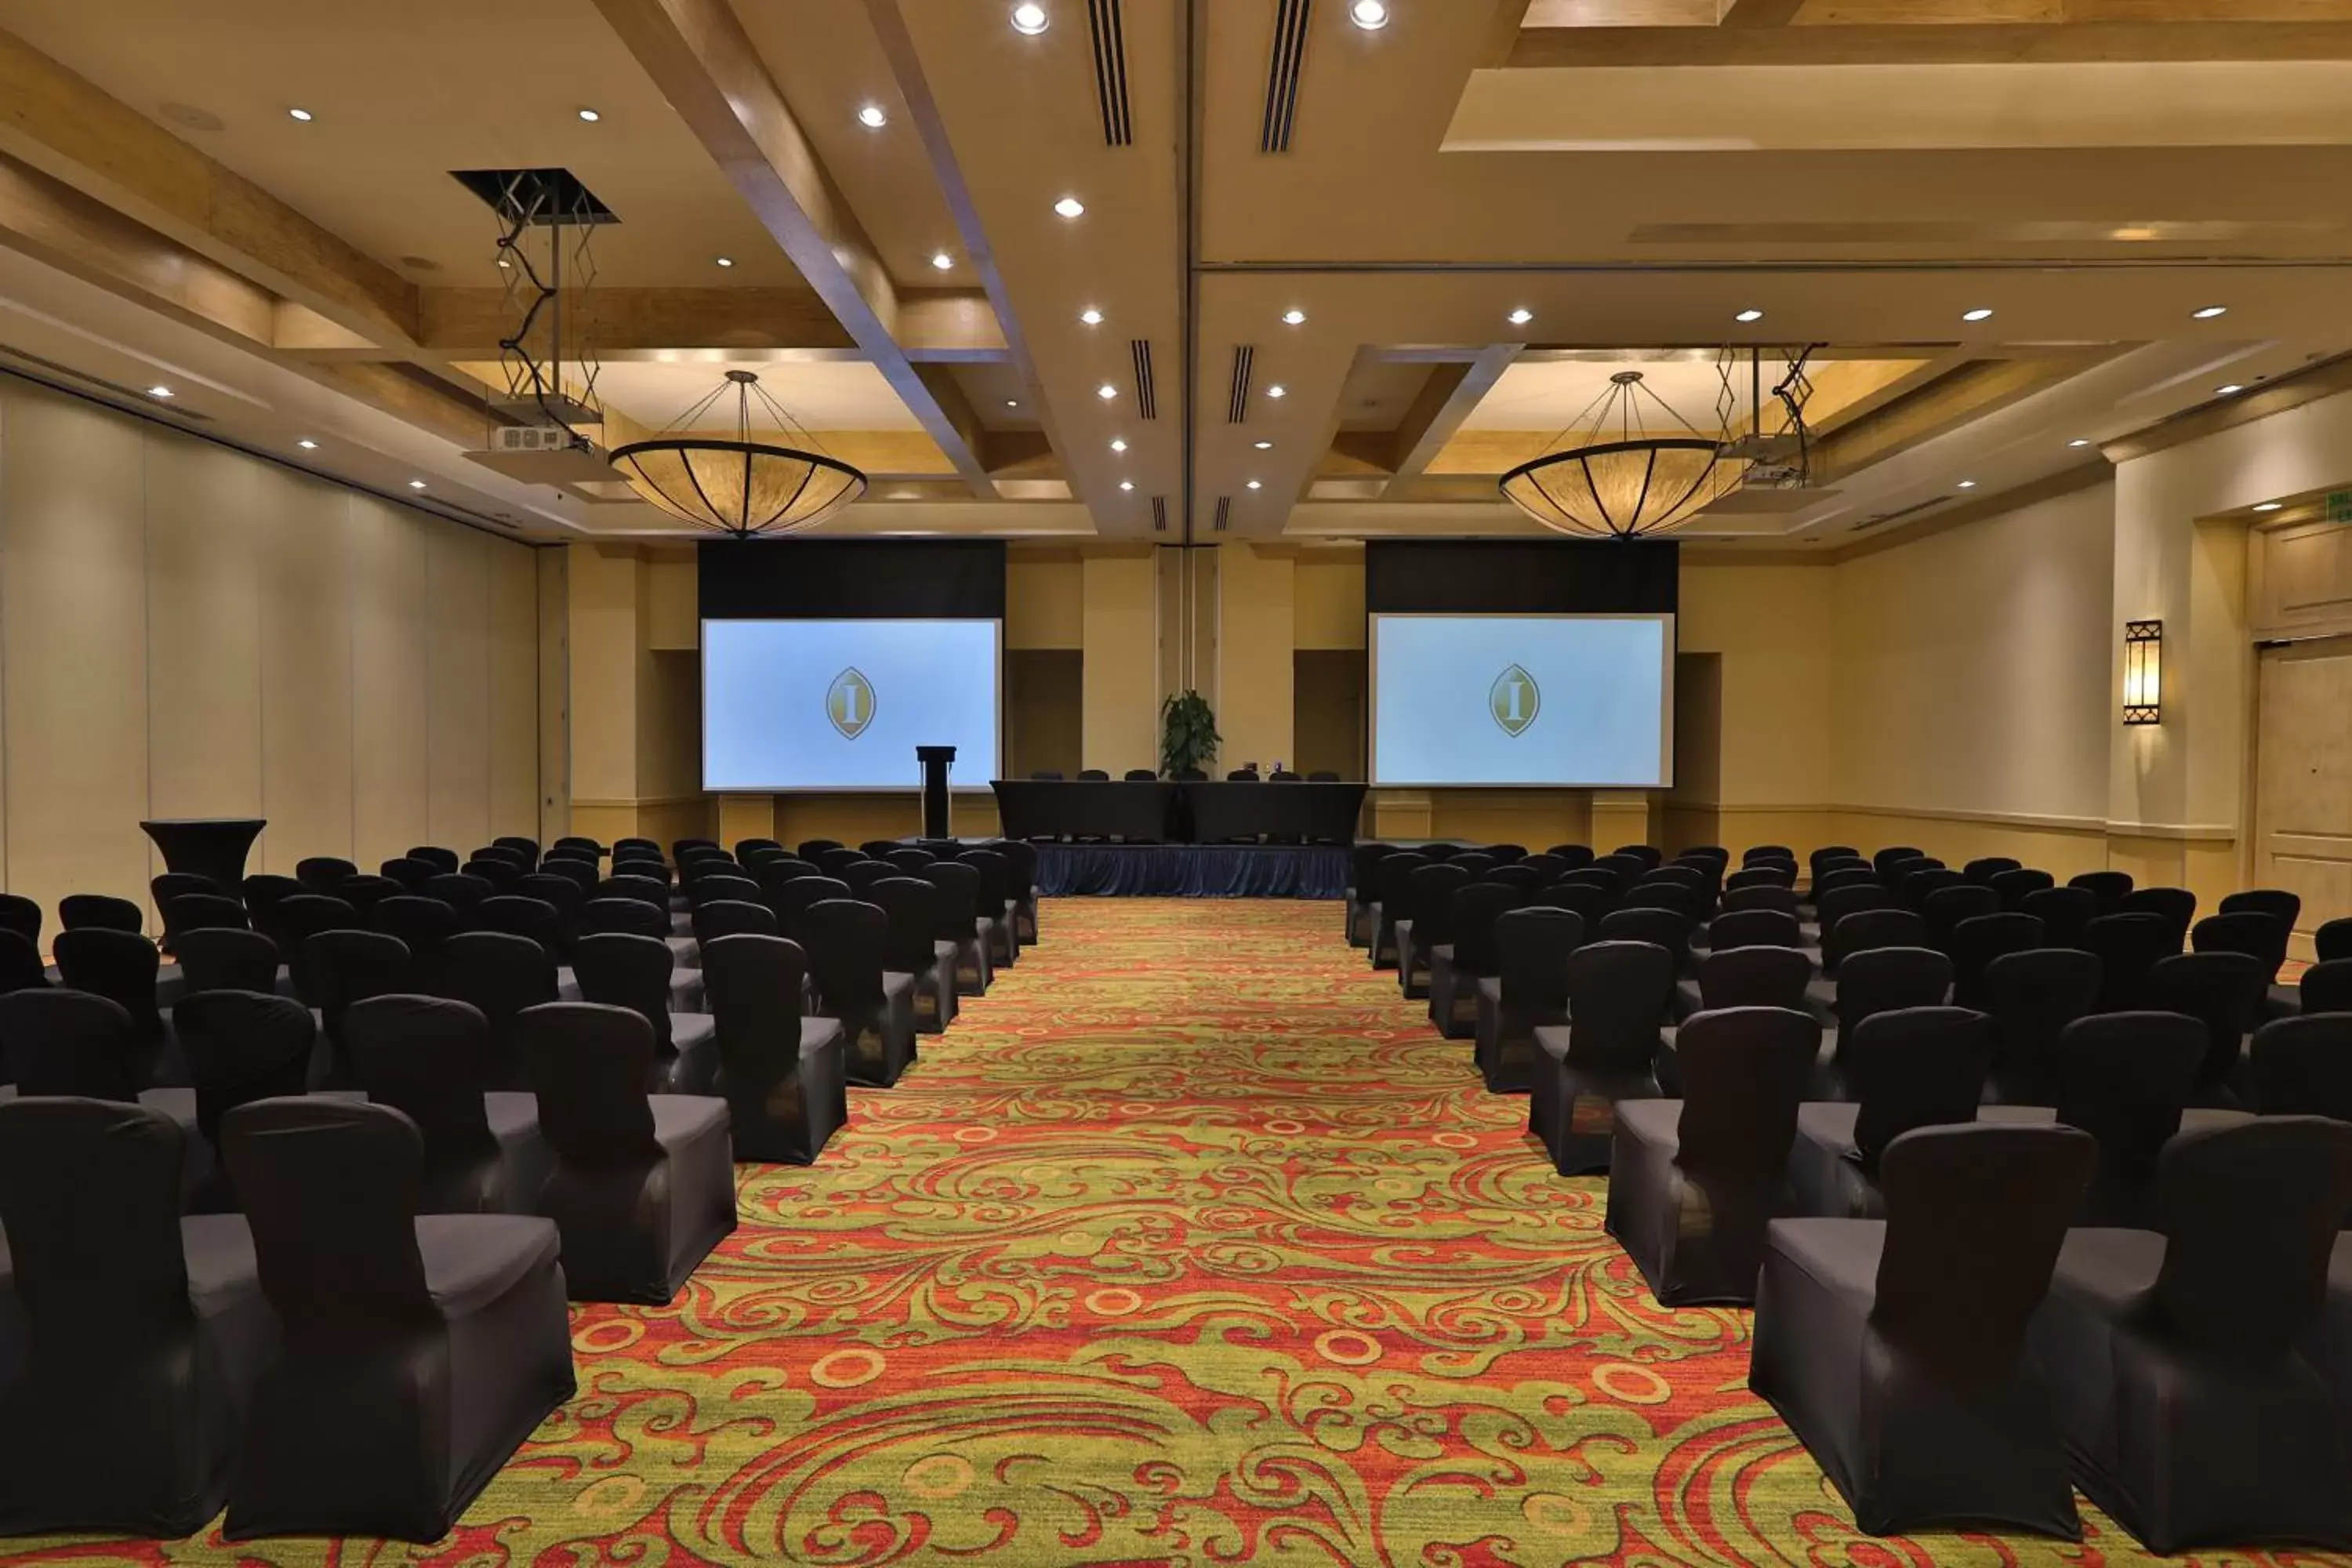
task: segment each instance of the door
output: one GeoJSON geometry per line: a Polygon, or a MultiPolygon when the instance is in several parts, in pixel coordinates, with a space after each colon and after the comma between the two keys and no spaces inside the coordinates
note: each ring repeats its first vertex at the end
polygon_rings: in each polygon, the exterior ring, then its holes
{"type": "Polygon", "coordinates": [[[2304,903],[2290,951],[2293,958],[2307,961],[2313,957],[2312,934],[2326,921],[2352,915],[2352,637],[2339,637],[2263,649],[2259,663],[2255,882],[2297,892],[2304,903]]]}

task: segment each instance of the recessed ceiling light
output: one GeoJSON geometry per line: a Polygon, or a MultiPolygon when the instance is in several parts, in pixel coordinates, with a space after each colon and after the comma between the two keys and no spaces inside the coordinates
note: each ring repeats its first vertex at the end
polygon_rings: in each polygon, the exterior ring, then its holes
{"type": "Polygon", "coordinates": [[[409,488],[415,490],[422,491],[427,488],[427,482],[419,479],[409,481],[409,488]]]}
{"type": "Polygon", "coordinates": [[[1121,480],[1118,487],[1123,491],[1132,491],[1135,488],[1133,480],[1121,480]]]}
{"type": "Polygon", "coordinates": [[[2216,395],[2222,396],[2231,396],[2242,392],[2245,389],[2242,384],[2231,383],[2221,385],[2216,389],[2216,395]]]}
{"type": "Polygon", "coordinates": [[[1246,488],[1252,490],[1257,490],[1263,488],[1261,481],[1255,479],[1252,479],[1246,481],[1246,488]]]}
{"type": "Polygon", "coordinates": [[[1104,318],[1103,313],[1097,309],[1089,307],[1081,311],[1079,317],[1082,323],[1090,326],[1100,325],[1104,318]]]}
{"type": "Polygon", "coordinates": [[[857,110],[857,120],[864,125],[871,129],[879,129],[887,124],[887,115],[883,107],[876,103],[866,103],[857,110]]]}
{"type": "Polygon", "coordinates": [[[1362,30],[1378,30],[1385,26],[1390,19],[1390,9],[1383,0],[1355,0],[1349,10],[1350,20],[1362,30]]]}
{"type": "Polygon", "coordinates": [[[734,264],[732,258],[725,256],[720,256],[714,258],[717,266],[723,268],[730,268],[734,264]]]}
{"type": "Polygon", "coordinates": [[[1963,311],[1961,318],[1964,321],[1976,322],[1989,319],[1995,313],[1991,308],[1977,307],[1963,311]]]}
{"type": "Polygon", "coordinates": [[[1270,450],[1274,444],[1271,440],[1261,439],[1254,443],[1255,449],[1263,450],[1270,450]]]}
{"type": "Polygon", "coordinates": [[[582,121],[591,123],[598,122],[601,119],[599,111],[592,108],[583,108],[578,110],[578,117],[582,121]]]}
{"type": "Polygon", "coordinates": [[[1284,312],[1281,319],[1286,325],[1297,326],[1304,324],[1307,318],[1304,310],[1294,308],[1284,312]]]}
{"type": "Polygon", "coordinates": [[[2092,441],[2088,438],[2076,437],[2066,443],[2070,448],[2080,448],[2086,447],[2092,445],[2092,441]]]}
{"type": "Polygon", "coordinates": [[[950,270],[955,265],[954,258],[949,253],[943,250],[934,253],[930,259],[930,265],[935,268],[940,270],[950,270]]]}
{"type": "Polygon", "coordinates": [[[296,121],[307,123],[312,121],[314,118],[313,113],[306,109],[293,106],[288,110],[289,116],[296,121]]]}
{"type": "Polygon", "coordinates": [[[158,399],[170,399],[174,395],[173,391],[169,385],[156,384],[147,388],[148,395],[158,399]]]}
{"type": "Polygon", "coordinates": [[[1086,210],[1084,204],[1074,195],[1065,195],[1055,203],[1054,210],[1066,219],[1074,219],[1083,216],[1086,210]]]}
{"type": "Polygon", "coordinates": [[[1020,405],[1018,399],[1005,399],[1005,406],[1008,408],[1017,409],[1020,405]]]}
{"type": "Polygon", "coordinates": [[[1045,31],[1050,24],[1050,17],[1044,5],[1029,0],[1016,5],[1011,12],[1011,24],[1016,32],[1028,36],[1036,36],[1045,31]]]}
{"type": "Polygon", "coordinates": [[[1533,320],[1532,312],[1524,307],[1511,310],[1507,319],[1512,325],[1526,325],[1533,320]]]}
{"type": "Polygon", "coordinates": [[[1109,444],[1110,449],[1115,453],[1123,453],[1129,449],[1129,444],[1122,438],[1114,438],[1109,444]]]}
{"type": "Polygon", "coordinates": [[[1971,489],[1977,487],[1978,481],[1971,479],[1964,479],[1958,482],[1957,488],[1960,489],[1971,489]]]}
{"type": "Polygon", "coordinates": [[[298,446],[304,450],[316,450],[320,444],[314,439],[307,437],[298,439],[298,446]]]}
{"type": "Polygon", "coordinates": [[[2252,510],[2257,513],[2265,513],[2273,512],[2284,508],[2284,503],[2277,501],[2263,502],[2252,506],[2252,510]]]}
{"type": "Polygon", "coordinates": [[[1286,388],[1278,383],[1268,386],[1266,394],[1270,398],[1280,399],[1286,395],[1286,388]]]}
{"type": "Polygon", "coordinates": [[[1736,321],[1742,323],[1752,323],[1763,319],[1765,312],[1758,308],[1747,308],[1738,312],[1735,317],[1736,321]]]}
{"type": "Polygon", "coordinates": [[[2226,314],[2229,308],[2223,305],[2210,305],[2192,311],[2192,318],[2200,321],[2216,319],[2226,314]]]}
{"type": "Polygon", "coordinates": [[[1105,383],[1098,386],[1097,395],[1100,399],[1108,401],[1116,398],[1118,395],[1118,388],[1112,384],[1105,383]]]}

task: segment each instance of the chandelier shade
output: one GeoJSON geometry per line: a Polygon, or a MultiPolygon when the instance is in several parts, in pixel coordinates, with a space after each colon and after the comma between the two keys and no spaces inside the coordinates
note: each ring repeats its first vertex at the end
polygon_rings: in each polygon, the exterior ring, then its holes
{"type": "Polygon", "coordinates": [[[1633,538],[1672,531],[1741,486],[1752,459],[1731,453],[1726,430],[1713,437],[1704,436],[1644,385],[1638,370],[1612,374],[1609,387],[1578,420],[1582,434],[1562,433],[1544,454],[1507,472],[1498,482],[1499,493],[1537,522],[1555,531],[1597,538],[1633,538]],[[1650,432],[1670,425],[1682,433],[1658,436],[1650,432]]]}
{"type": "Polygon", "coordinates": [[[727,381],[661,435],[614,448],[609,460],[640,497],[675,519],[693,526],[741,538],[797,533],[814,528],[862,496],[868,486],[865,473],[824,453],[762,389],[751,371],[728,371],[727,381]],[[695,433],[697,424],[730,384],[738,396],[734,437],[695,433]],[[786,441],[755,441],[751,426],[751,403],[755,394],[772,420],[783,427],[786,441]],[[806,444],[787,444],[795,437],[806,444]]]}

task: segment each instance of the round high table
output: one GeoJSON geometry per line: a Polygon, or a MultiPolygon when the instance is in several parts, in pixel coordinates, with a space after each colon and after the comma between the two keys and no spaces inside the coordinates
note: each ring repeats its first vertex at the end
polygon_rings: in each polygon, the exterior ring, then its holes
{"type": "Polygon", "coordinates": [[[266,826],[266,819],[253,818],[148,819],[140,825],[162,853],[168,870],[200,874],[213,879],[228,897],[238,897],[249,847],[266,826]]]}

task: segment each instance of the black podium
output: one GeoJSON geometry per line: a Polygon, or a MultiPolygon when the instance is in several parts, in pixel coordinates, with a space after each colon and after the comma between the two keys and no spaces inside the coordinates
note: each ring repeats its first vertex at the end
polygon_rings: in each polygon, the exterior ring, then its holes
{"type": "Polygon", "coordinates": [[[951,838],[949,786],[949,769],[958,752],[953,745],[917,746],[916,752],[923,771],[922,799],[923,837],[933,841],[951,838]]]}
{"type": "Polygon", "coordinates": [[[161,852],[169,871],[200,874],[213,879],[226,896],[238,898],[247,855],[252,843],[266,826],[266,818],[207,818],[143,820],[140,825],[161,852]]]}

